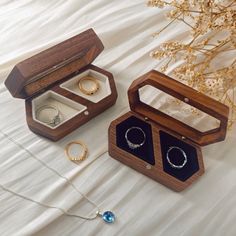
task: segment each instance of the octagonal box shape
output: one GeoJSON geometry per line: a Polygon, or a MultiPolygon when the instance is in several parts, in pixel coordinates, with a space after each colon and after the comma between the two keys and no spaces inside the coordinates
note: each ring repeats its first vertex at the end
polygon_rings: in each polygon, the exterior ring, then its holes
{"type": "Polygon", "coordinates": [[[163,74],[153,70],[137,79],[132,83],[128,91],[128,94],[131,111],[118,118],[112,122],[109,128],[109,152],[110,156],[170,188],[176,191],[182,191],[190,185],[204,173],[204,167],[201,146],[224,140],[225,138],[229,111],[228,107],[203,94],[202,94],[187,86],[163,74]],[[220,121],[220,127],[202,132],[144,103],[140,100],[139,89],[147,85],[150,85],[173,96],[206,113],[220,121]],[[136,153],[130,151],[125,138],[125,130],[128,127],[137,126],[135,122],[130,122],[132,116],[145,124],[148,124],[152,131],[146,137],[148,144],[152,143],[153,157],[150,150],[141,157],[136,153]],[[188,156],[188,162],[183,168],[178,170],[170,167],[166,160],[167,149],[171,146],[179,146],[183,148],[188,156]],[[122,134],[119,129],[122,123],[125,128],[122,134]]]}
{"type": "Polygon", "coordinates": [[[90,29],[80,34],[50,48],[28,59],[17,64],[13,69],[6,80],[5,85],[14,97],[25,99],[27,123],[30,129],[35,133],[55,141],[59,140],[111,106],[116,103],[117,95],[116,87],[113,76],[111,73],[91,64],[104,48],[101,41],[93,30],[90,29]],[[44,105],[55,106],[60,112],[60,123],[54,126],[47,124],[40,120],[36,114],[38,109],[44,105]],[[80,79],[88,75],[94,77],[99,82],[99,90],[92,95],[87,95],[82,93],[79,88],[78,83],[80,79]]]}

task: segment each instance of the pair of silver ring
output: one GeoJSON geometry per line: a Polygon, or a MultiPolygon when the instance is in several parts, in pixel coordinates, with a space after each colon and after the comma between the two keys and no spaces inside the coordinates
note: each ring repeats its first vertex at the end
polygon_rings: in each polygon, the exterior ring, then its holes
{"type": "Polygon", "coordinates": [[[55,106],[51,105],[44,105],[40,107],[36,110],[36,119],[40,120],[40,121],[53,127],[59,124],[60,123],[61,123],[60,113],[59,109],[55,106]],[[50,117],[47,119],[40,119],[40,114],[43,113],[41,112],[46,110],[50,110],[54,111],[55,114],[51,117],[50,117]]]}
{"type": "MultiPolygon", "coordinates": [[[[178,169],[182,169],[187,163],[188,159],[187,160],[187,155],[184,150],[177,146],[170,146],[168,150],[166,156],[167,161],[172,168],[178,169]],[[180,151],[182,155],[184,158],[183,163],[179,165],[174,164],[170,159],[170,153],[175,150],[180,151]]],[[[139,127],[135,126],[133,126],[126,131],[125,136],[126,141],[130,149],[134,150],[135,149],[142,147],[146,141],[146,135],[144,131],[139,127]],[[135,130],[140,132],[140,133],[143,137],[142,141],[139,143],[134,143],[129,140],[128,135],[132,130],[135,130]]]]}

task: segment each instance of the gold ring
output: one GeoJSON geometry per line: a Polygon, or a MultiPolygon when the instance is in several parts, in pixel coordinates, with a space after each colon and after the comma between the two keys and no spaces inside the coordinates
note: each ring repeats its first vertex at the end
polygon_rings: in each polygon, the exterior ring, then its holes
{"type": "Polygon", "coordinates": [[[81,91],[83,93],[87,95],[92,95],[98,91],[100,87],[98,80],[91,76],[86,76],[82,78],[81,78],[78,83],[79,88],[81,91]],[[83,83],[83,81],[87,81],[85,80],[93,82],[94,86],[90,89],[88,89],[84,88],[83,83]]]}
{"type": "Polygon", "coordinates": [[[87,147],[83,142],[79,141],[73,141],[69,143],[68,143],[65,148],[65,153],[69,160],[77,162],[77,161],[80,162],[84,160],[87,156],[88,152],[88,148],[87,147]],[[70,153],[70,149],[72,145],[80,145],[83,149],[83,150],[81,154],[82,155],[76,156],[72,156],[70,153]]]}

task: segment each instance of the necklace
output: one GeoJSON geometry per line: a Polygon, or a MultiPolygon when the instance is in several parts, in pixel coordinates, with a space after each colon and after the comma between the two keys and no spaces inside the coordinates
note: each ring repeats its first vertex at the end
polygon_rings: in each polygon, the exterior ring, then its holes
{"type": "Polygon", "coordinates": [[[62,208],[55,206],[49,205],[45,203],[37,201],[21,194],[17,193],[1,184],[0,185],[0,186],[3,190],[8,192],[14,195],[24,199],[35,203],[46,208],[56,209],[62,212],[65,216],[80,218],[86,220],[93,220],[97,218],[98,217],[102,218],[106,223],[114,223],[115,219],[115,215],[114,213],[110,211],[106,211],[102,213],[99,207],[91,200],[84,194],[78,190],[76,186],[66,177],[62,175],[56,170],[47,165],[46,163],[37,158],[34,154],[12,138],[8,135],[2,131],[0,129],[0,133],[6,138],[22,149],[27,153],[33,158],[39,162],[45,167],[50,170],[55,174],[66,181],[67,184],[71,186],[74,190],[84,198],[91,204],[96,208],[96,212],[91,216],[83,216],[69,213],[69,212],[62,208]]]}

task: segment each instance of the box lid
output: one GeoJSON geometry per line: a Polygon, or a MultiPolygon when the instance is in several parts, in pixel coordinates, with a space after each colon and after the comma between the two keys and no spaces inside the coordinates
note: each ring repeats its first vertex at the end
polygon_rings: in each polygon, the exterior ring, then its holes
{"type": "Polygon", "coordinates": [[[131,85],[128,91],[129,102],[132,111],[155,122],[160,124],[165,127],[193,141],[199,145],[205,145],[224,140],[226,134],[229,111],[229,108],[225,105],[173,79],[165,75],[154,70],[153,70],[135,80],[131,85]],[[140,100],[139,89],[147,85],[150,85],[194,107],[219,120],[220,124],[218,128],[216,128],[202,132],[186,124],[181,121],[176,119],[161,111],[145,103],[140,100]]]}
{"type": "Polygon", "coordinates": [[[80,34],[66,40],[56,45],[17,64],[10,73],[5,82],[5,85],[13,96],[19,98],[27,98],[45,89],[49,86],[61,80],[74,72],[79,70],[89,64],[100,54],[104,47],[101,41],[93,30],[92,28],[80,34]]]}

